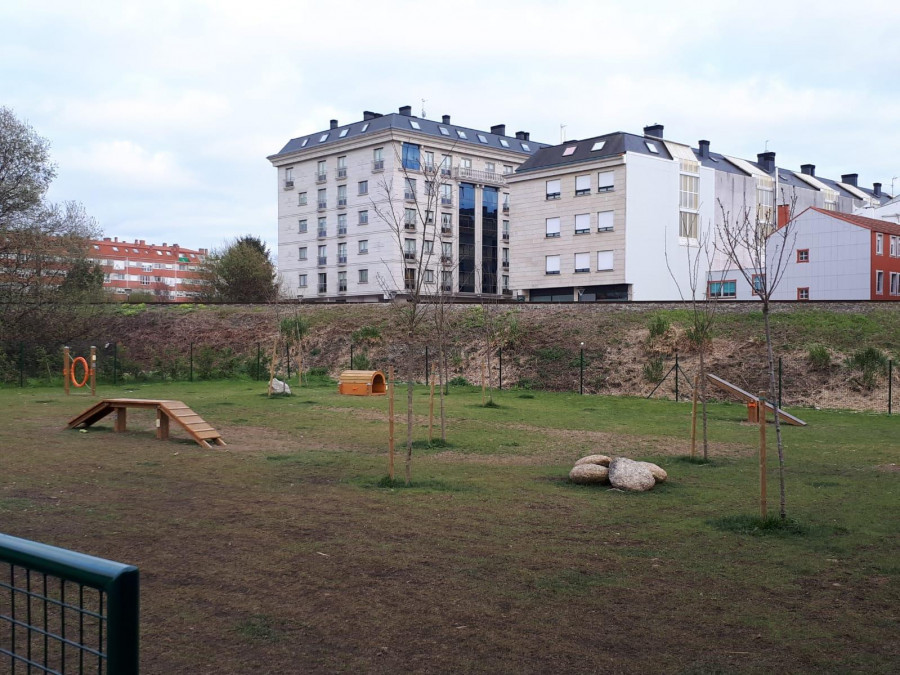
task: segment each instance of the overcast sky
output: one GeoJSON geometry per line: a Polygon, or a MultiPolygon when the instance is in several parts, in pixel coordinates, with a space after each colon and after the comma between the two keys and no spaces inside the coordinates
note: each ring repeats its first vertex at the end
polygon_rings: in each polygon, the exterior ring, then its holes
{"type": "Polygon", "coordinates": [[[434,119],[449,113],[457,124],[484,129],[503,122],[509,131],[530,130],[533,140],[558,144],[561,123],[569,140],[621,130],[638,133],[649,123],[665,124],[665,137],[695,146],[698,139],[710,139],[712,150],[751,159],[767,147],[777,153],[777,165],[797,171],[802,163],[815,163],[817,174],[833,178],[856,171],[863,186],[882,181],[887,192],[900,170],[900,34],[900,2],[873,0],[864,3],[779,1],[595,2],[468,1],[436,2],[341,2],[196,0],[110,1],[7,0],[0,4],[0,101],[51,141],[58,174],[49,198],[81,200],[108,236],[213,248],[245,232],[264,237],[275,252],[277,174],[266,159],[292,138],[326,128],[331,117],[343,124],[360,120],[364,109],[386,113],[406,104],[434,119]]]}

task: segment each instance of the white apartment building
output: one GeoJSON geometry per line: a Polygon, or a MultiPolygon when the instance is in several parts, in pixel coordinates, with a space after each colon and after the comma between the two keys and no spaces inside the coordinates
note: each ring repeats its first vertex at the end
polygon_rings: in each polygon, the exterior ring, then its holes
{"type": "Polygon", "coordinates": [[[505,125],[492,126],[489,132],[454,125],[446,114],[440,122],[412,115],[409,105],[385,115],[365,111],[362,121],[342,126],[334,119],[327,130],[295,138],[268,159],[278,169],[278,268],[284,297],[331,302],[377,301],[404,293],[419,281],[426,293],[440,292],[458,297],[510,295],[509,252],[511,199],[508,181],[518,167],[545,144],[532,142],[525,131],[507,137],[505,125]]]}

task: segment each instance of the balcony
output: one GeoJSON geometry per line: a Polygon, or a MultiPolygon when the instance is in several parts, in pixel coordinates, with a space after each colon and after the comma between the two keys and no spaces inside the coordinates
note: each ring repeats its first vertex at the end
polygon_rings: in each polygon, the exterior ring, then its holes
{"type": "Polygon", "coordinates": [[[318,210],[323,211],[327,209],[327,202],[323,201],[319,201],[318,200],[317,205],[318,210]]]}
{"type": "Polygon", "coordinates": [[[408,201],[415,201],[416,199],[416,193],[413,191],[406,190],[405,192],[404,190],[404,199],[408,201]]]}
{"type": "Polygon", "coordinates": [[[347,204],[347,198],[345,197],[343,198],[339,198],[337,201],[337,207],[340,208],[346,208],[347,204]]]}
{"type": "Polygon", "coordinates": [[[509,232],[503,232],[502,235],[502,240],[505,241],[509,241],[510,237],[510,236],[509,232]]]}
{"type": "Polygon", "coordinates": [[[318,294],[322,295],[327,293],[327,284],[319,284],[318,287],[318,294]]]}
{"type": "Polygon", "coordinates": [[[440,170],[440,175],[443,177],[451,177],[452,173],[451,169],[447,167],[442,166],[440,170]]]}
{"type": "Polygon", "coordinates": [[[326,266],[327,264],[327,257],[325,256],[318,256],[317,260],[318,266],[326,266]]]}
{"type": "Polygon", "coordinates": [[[444,236],[452,236],[453,232],[453,230],[451,226],[442,226],[441,229],[441,235],[444,236]]]}
{"type": "Polygon", "coordinates": [[[511,289],[507,288],[503,288],[502,291],[502,295],[507,296],[511,296],[512,294],[511,289]]]}
{"type": "Polygon", "coordinates": [[[368,220],[368,216],[367,214],[365,215],[360,215],[359,217],[358,224],[361,225],[367,225],[369,221],[368,220]]]}
{"type": "Polygon", "coordinates": [[[343,179],[347,177],[347,168],[345,167],[339,167],[337,170],[337,178],[339,179],[343,179]]]}
{"type": "Polygon", "coordinates": [[[411,261],[415,262],[416,258],[416,252],[412,251],[407,251],[405,252],[404,253],[404,260],[408,262],[411,261]]]}
{"type": "Polygon", "coordinates": [[[404,223],[404,230],[409,231],[414,231],[416,230],[416,226],[415,222],[410,222],[408,221],[404,223]]]}
{"type": "Polygon", "coordinates": [[[452,196],[442,195],[441,198],[441,205],[444,206],[449,206],[453,204],[452,196]]]}
{"type": "Polygon", "coordinates": [[[294,183],[293,179],[286,179],[284,182],[284,190],[289,190],[293,189],[294,185],[294,183]]]}
{"type": "Polygon", "coordinates": [[[326,182],[327,177],[327,173],[323,172],[319,173],[317,173],[316,178],[316,182],[318,183],[322,183],[326,182]]]}
{"type": "Polygon", "coordinates": [[[452,291],[452,285],[450,284],[442,284],[441,287],[441,291],[447,293],[453,292],[452,291]]]}
{"type": "Polygon", "coordinates": [[[339,237],[343,237],[347,235],[347,228],[348,227],[344,226],[343,227],[339,227],[337,233],[339,237]]]}
{"type": "Polygon", "coordinates": [[[557,200],[561,199],[561,193],[559,192],[554,192],[552,193],[546,193],[546,200],[557,200]]]}
{"type": "Polygon", "coordinates": [[[454,177],[458,180],[472,181],[483,184],[507,187],[507,181],[504,175],[493,172],[472,169],[467,167],[458,166],[454,168],[454,177]]]}
{"type": "Polygon", "coordinates": [[[438,166],[432,163],[424,163],[422,167],[422,171],[429,174],[433,174],[436,173],[438,166]]]}
{"type": "Polygon", "coordinates": [[[502,268],[508,270],[510,265],[509,261],[508,260],[504,260],[503,262],[502,260],[502,268]]]}
{"type": "Polygon", "coordinates": [[[372,163],[372,173],[378,172],[382,172],[384,169],[384,159],[374,160],[372,163]]]}
{"type": "Polygon", "coordinates": [[[345,255],[339,255],[338,258],[338,264],[341,265],[346,265],[347,263],[347,256],[345,255]]]}
{"type": "Polygon", "coordinates": [[[504,204],[502,208],[502,213],[506,215],[510,214],[510,208],[509,204],[504,204]]]}
{"type": "Polygon", "coordinates": [[[317,234],[318,238],[326,238],[327,236],[327,230],[325,229],[318,229],[317,234]]]}
{"type": "Polygon", "coordinates": [[[441,256],[441,264],[444,265],[452,265],[452,256],[441,256]]]}
{"type": "Polygon", "coordinates": [[[347,292],[347,283],[345,282],[341,282],[340,284],[339,282],[338,292],[343,293],[347,292]]]}

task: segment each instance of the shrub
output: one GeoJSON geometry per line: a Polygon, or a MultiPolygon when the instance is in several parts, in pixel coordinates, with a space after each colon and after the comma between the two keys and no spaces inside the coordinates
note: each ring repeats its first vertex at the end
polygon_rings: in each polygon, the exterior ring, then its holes
{"type": "Polygon", "coordinates": [[[536,353],[539,358],[546,361],[559,361],[566,357],[567,353],[563,348],[556,346],[544,348],[538,349],[536,353]]]}
{"type": "Polygon", "coordinates": [[[670,328],[670,322],[664,316],[657,314],[652,317],[649,326],[649,333],[651,339],[662,336],[668,332],[670,328]]]}
{"type": "Polygon", "coordinates": [[[664,372],[664,363],[661,357],[650,359],[643,367],[643,377],[646,382],[655,384],[662,380],[664,372]]]}
{"type": "Polygon", "coordinates": [[[449,382],[449,386],[468,386],[469,384],[465,378],[461,376],[453,377],[449,382]]]}
{"type": "Polygon", "coordinates": [[[381,336],[379,329],[374,326],[364,326],[353,332],[351,337],[354,342],[359,342],[367,340],[378,340],[381,336]]]}
{"type": "Polygon", "coordinates": [[[888,359],[883,352],[874,347],[867,347],[856,351],[848,360],[848,366],[862,371],[862,383],[866,388],[871,389],[876,385],[877,379],[879,374],[883,375],[887,373],[888,359]]]}
{"type": "Polygon", "coordinates": [[[829,352],[826,347],[820,344],[813,344],[808,349],[808,361],[811,368],[815,370],[827,370],[831,364],[831,357],[829,352]]]}
{"type": "Polygon", "coordinates": [[[371,370],[371,365],[369,360],[367,354],[363,353],[354,354],[351,364],[351,369],[358,370],[371,370]]]}

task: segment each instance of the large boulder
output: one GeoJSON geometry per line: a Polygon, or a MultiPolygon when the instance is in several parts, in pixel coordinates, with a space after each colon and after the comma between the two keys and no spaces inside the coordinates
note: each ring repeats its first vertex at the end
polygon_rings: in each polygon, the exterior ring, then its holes
{"type": "Polygon", "coordinates": [[[667,472],[656,464],[648,462],[639,462],[644,465],[649,469],[655,480],[658,483],[664,482],[667,478],[667,472]]]}
{"type": "Polygon", "coordinates": [[[630,491],[649,491],[655,486],[655,480],[650,470],[644,463],[620,457],[612,460],[609,467],[609,480],[613,487],[630,491]]]}
{"type": "Polygon", "coordinates": [[[272,393],[277,394],[291,395],[292,394],[291,390],[289,386],[286,382],[283,382],[276,378],[273,378],[270,383],[272,393]]]}
{"type": "Polygon", "coordinates": [[[605,467],[598,464],[581,464],[575,466],[570,472],[569,477],[570,481],[579,484],[600,484],[608,482],[608,478],[609,470],[605,467]]]}
{"type": "Polygon", "coordinates": [[[605,455],[599,454],[593,454],[580,459],[575,462],[575,466],[578,466],[588,464],[600,465],[606,467],[610,465],[611,458],[605,455]]]}

